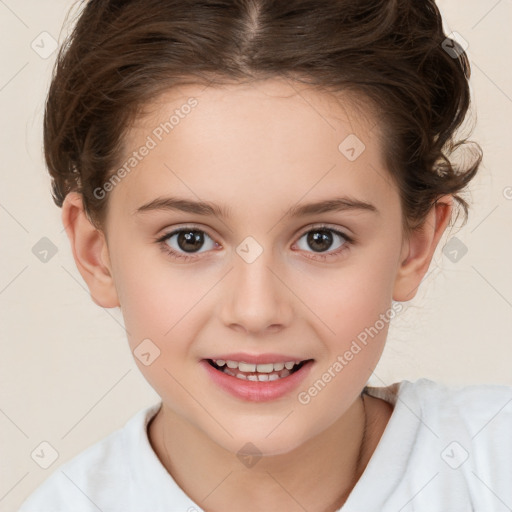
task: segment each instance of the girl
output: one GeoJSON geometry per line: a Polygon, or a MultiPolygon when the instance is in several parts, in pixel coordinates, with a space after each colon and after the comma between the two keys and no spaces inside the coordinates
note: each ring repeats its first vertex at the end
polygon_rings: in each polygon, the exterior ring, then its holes
{"type": "Polygon", "coordinates": [[[453,138],[469,107],[469,63],[461,47],[443,33],[441,16],[433,1],[191,0],[88,1],[69,40],[61,49],[47,101],[44,128],[45,156],[75,260],[95,303],[104,308],[121,307],[134,360],[162,401],[139,412],[123,427],[62,466],[22,506],[21,511],[296,511],[327,512],[504,510],[511,506],[512,386],[447,387],[426,379],[372,388],[367,383],[382,354],[390,322],[415,295],[441,237],[459,207],[467,216],[467,204],[460,195],[480,167],[481,154],[469,165],[455,166],[448,157],[460,143],[453,138]]]}

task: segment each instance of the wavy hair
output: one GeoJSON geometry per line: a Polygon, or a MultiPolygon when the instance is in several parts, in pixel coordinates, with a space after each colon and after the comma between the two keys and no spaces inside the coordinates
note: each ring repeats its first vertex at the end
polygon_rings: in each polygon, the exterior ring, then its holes
{"type": "Polygon", "coordinates": [[[100,228],[104,220],[107,200],[96,198],[93,191],[104,184],[115,171],[123,150],[123,141],[129,127],[147,104],[172,87],[187,83],[219,84],[281,77],[310,84],[321,90],[353,93],[361,103],[372,106],[379,122],[386,166],[399,188],[405,228],[411,229],[421,224],[429,210],[440,196],[451,193],[463,209],[467,221],[468,205],[460,194],[476,173],[482,158],[480,146],[472,164],[454,164],[449,156],[468,139],[455,140],[455,132],[464,120],[470,104],[470,68],[467,56],[460,46],[443,32],[441,14],[433,0],[168,0],[91,0],[84,3],[72,32],[60,48],[47,98],[44,121],[44,147],[46,163],[52,179],[52,199],[60,207],[69,191],[81,192],[88,217],[100,228]]]}

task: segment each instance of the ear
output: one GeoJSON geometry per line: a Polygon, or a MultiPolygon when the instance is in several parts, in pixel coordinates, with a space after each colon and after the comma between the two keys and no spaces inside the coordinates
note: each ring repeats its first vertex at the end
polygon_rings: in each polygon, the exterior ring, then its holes
{"type": "Polygon", "coordinates": [[[453,207],[453,197],[449,195],[439,198],[429,212],[423,224],[414,230],[404,241],[399,266],[396,277],[393,294],[393,300],[401,302],[410,300],[414,297],[421,282],[428,269],[439,241],[449,222],[453,207]]]}
{"type": "Polygon", "coordinates": [[[104,233],[96,228],[90,221],[83,208],[82,195],[76,192],[70,192],[66,196],[62,206],[62,221],[71,245],[74,260],[80,273],[87,284],[93,301],[98,305],[105,308],[112,308],[120,306],[113,278],[108,248],[104,233]]]}

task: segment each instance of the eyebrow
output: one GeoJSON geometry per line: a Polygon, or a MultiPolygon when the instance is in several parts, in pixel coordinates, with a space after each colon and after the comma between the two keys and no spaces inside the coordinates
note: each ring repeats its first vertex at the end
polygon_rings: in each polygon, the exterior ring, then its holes
{"type": "MultiPolygon", "coordinates": [[[[230,218],[230,212],[229,208],[209,202],[199,201],[195,201],[174,197],[159,197],[137,208],[132,214],[140,214],[152,211],[164,211],[171,210],[207,216],[213,216],[226,219],[230,218]]],[[[349,197],[337,197],[303,205],[297,205],[290,208],[284,215],[284,217],[300,217],[315,214],[338,211],[366,211],[380,214],[377,208],[372,204],[364,201],[349,197]]]]}

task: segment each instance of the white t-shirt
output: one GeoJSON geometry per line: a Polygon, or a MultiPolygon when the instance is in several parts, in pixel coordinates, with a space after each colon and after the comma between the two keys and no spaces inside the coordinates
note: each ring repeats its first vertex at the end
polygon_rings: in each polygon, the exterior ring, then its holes
{"type": "MultiPolygon", "coordinates": [[[[512,510],[512,386],[497,385],[447,386],[426,379],[413,382],[405,380],[386,387],[367,387],[367,393],[392,403],[395,409],[363,474],[339,512],[503,512],[512,510]]],[[[147,425],[160,407],[160,402],[138,412],[121,428],[79,454],[56,470],[21,506],[20,512],[202,512],[202,508],[188,497],[166,470],[151,447],[147,434],[147,425]]]]}

